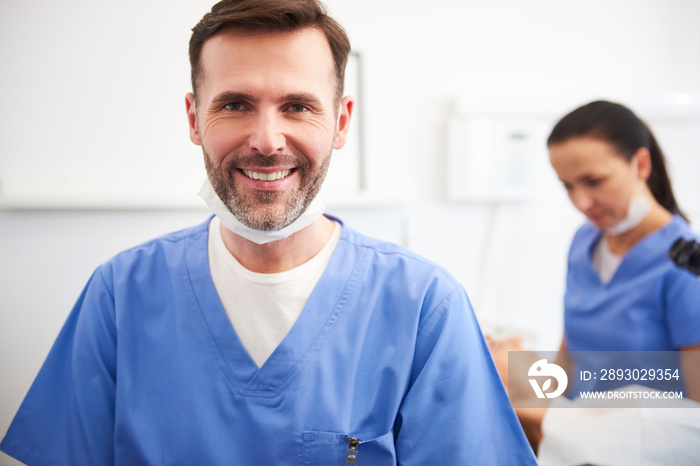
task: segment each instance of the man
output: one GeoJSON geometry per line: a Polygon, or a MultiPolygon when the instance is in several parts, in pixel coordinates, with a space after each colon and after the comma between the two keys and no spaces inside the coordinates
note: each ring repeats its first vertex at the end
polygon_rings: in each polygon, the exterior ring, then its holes
{"type": "Polygon", "coordinates": [[[321,212],[313,202],[326,173],[332,151],[344,145],[353,108],[352,98],[342,97],[343,73],[350,45],[342,29],[315,0],[223,0],[194,28],[190,46],[193,92],[185,98],[192,142],[202,146],[209,179],[201,193],[217,215],[205,224],[160,238],[122,253],[97,269],[76,305],[1,445],[2,450],[29,464],[337,465],[344,464],[393,465],[536,464],[505,394],[463,289],[445,271],[398,247],[366,238],[321,212]]]}

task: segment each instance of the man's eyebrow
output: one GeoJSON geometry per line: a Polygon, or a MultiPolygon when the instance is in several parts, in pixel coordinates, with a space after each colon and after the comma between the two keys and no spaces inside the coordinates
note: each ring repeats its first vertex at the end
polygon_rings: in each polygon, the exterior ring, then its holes
{"type": "MultiPolygon", "coordinates": [[[[256,103],[257,99],[250,94],[242,92],[232,92],[226,91],[215,96],[210,102],[215,106],[235,102],[247,102],[256,103]]],[[[322,101],[318,96],[312,93],[302,92],[286,94],[280,100],[285,103],[292,102],[297,102],[307,104],[314,107],[319,108],[323,107],[322,101]]]]}
{"type": "Polygon", "coordinates": [[[245,93],[237,92],[224,92],[214,97],[211,102],[216,105],[234,102],[238,101],[249,102],[253,102],[256,100],[250,95],[245,93]]]}
{"type": "Polygon", "coordinates": [[[294,93],[286,95],[284,100],[288,102],[297,102],[306,103],[316,107],[321,107],[322,103],[321,99],[313,93],[307,93],[303,92],[301,93],[294,93]]]}

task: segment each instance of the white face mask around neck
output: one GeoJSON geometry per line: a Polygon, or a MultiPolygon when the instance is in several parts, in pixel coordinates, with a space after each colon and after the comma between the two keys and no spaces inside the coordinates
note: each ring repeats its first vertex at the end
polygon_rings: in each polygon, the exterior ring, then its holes
{"type": "MultiPolygon", "coordinates": [[[[643,188],[644,181],[638,180],[641,184],[638,189],[638,192],[630,198],[626,215],[622,220],[612,227],[604,228],[601,230],[608,236],[620,235],[629,231],[641,223],[642,220],[646,217],[650,210],[651,206],[643,192],[643,188]]],[[[638,160],[636,156],[632,163],[633,165],[634,177],[637,178],[638,172],[638,160]]]]}
{"type": "Polygon", "coordinates": [[[210,208],[219,218],[222,224],[232,232],[257,244],[265,244],[274,241],[284,239],[310,225],[322,215],[325,210],[325,205],[317,199],[314,199],[304,212],[293,222],[280,230],[266,231],[252,229],[242,223],[233,215],[214,190],[209,180],[207,178],[197,194],[207,203],[210,208]]]}

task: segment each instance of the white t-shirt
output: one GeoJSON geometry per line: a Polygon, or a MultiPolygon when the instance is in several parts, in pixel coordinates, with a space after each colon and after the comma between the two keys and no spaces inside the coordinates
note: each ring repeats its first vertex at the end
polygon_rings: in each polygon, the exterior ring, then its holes
{"type": "Polygon", "coordinates": [[[615,254],[610,250],[607,240],[605,236],[601,236],[594,247],[592,262],[595,270],[597,271],[602,283],[606,284],[609,283],[621,263],[623,256],[615,254]]]}
{"type": "Polygon", "coordinates": [[[244,347],[258,367],[262,366],[267,359],[282,341],[297,320],[310,295],[329,262],[341,235],[342,227],[336,221],[333,234],[322,250],[307,262],[293,269],[279,273],[255,273],[242,266],[228,250],[223,241],[220,230],[220,220],[214,216],[209,226],[208,252],[211,275],[218,295],[235,331],[244,347]]]}

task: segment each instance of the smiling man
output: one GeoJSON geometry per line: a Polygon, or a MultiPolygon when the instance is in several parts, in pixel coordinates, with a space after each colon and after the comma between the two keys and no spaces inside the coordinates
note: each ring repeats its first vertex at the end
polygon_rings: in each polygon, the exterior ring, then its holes
{"type": "Polygon", "coordinates": [[[214,7],[193,30],[190,46],[193,92],[185,97],[191,140],[202,147],[208,178],[200,193],[216,214],[201,225],[159,238],[120,254],[97,269],[77,303],[1,445],[0,449],[28,464],[75,465],[446,465],[535,464],[535,459],[505,394],[463,288],[443,269],[397,246],[367,238],[323,212],[314,200],[322,184],[334,150],[344,146],[354,105],[351,97],[343,97],[344,69],[351,46],[344,32],[316,0],[225,0],[214,7]]]}
{"type": "Polygon", "coordinates": [[[315,28],[307,28],[295,33],[272,33],[264,34],[233,29],[221,33],[207,41],[202,48],[200,68],[206,79],[195,82],[197,97],[190,93],[186,98],[193,142],[203,145],[207,170],[217,193],[234,215],[250,228],[261,230],[276,230],[286,226],[300,216],[317,194],[329,165],[332,148],[343,147],[353,104],[349,96],[338,103],[335,97],[336,82],[331,51],[322,31],[315,28]]]}

